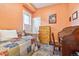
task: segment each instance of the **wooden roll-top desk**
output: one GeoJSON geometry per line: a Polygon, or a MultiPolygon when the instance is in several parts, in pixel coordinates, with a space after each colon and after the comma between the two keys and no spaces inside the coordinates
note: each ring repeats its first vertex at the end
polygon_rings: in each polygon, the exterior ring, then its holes
{"type": "Polygon", "coordinates": [[[58,34],[59,38],[59,42],[62,46],[61,45],[61,50],[62,56],[69,56],[73,54],[75,52],[79,51],[79,26],[72,26],[70,27],[65,28],[60,32],[58,34]]]}

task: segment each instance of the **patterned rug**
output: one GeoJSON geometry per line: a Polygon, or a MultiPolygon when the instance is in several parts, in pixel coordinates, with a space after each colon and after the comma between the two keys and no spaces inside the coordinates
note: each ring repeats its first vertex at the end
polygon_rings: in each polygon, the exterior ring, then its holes
{"type": "Polygon", "coordinates": [[[41,48],[39,50],[32,54],[32,56],[61,56],[61,54],[58,49],[57,47],[55,50],[53,55],[53,46],[49,45],[41,45],[41,48]]]}

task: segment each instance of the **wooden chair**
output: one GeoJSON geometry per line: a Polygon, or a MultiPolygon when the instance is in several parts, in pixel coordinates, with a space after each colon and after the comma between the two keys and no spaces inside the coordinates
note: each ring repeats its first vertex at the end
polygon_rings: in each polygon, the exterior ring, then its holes
{"type": "Polygon", "coordinates": [[[60,52],[61,44],[59,42],[55,42],[54,34],[52,32],[52,34],[53,46],[54,46],[53,49],[53,55],[56,47],[57,47],[60,52]]]}

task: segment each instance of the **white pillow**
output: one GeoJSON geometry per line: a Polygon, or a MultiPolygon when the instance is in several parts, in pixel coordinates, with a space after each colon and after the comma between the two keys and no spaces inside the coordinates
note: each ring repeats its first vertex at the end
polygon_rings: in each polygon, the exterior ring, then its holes
{"type": "Polygon", "coordinates": [[[5,41],[9,40],[13,38],[17,38],[18,37],[17,34],[16,30],[0,30],[0,41],[5,41]]]}

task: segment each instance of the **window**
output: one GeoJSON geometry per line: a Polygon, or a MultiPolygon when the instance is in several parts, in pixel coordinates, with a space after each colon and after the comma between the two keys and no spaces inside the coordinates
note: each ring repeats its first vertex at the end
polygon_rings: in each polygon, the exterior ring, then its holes
{"type": "Polygon", "coordinates": [[[35,17],[33,20],[33,33],[39,33],[39,27],[41,23],[41,18],[39,17],[35,17]]]}
{"type": "Polygon", "coordinates": [[[24,24],[30,24],[30,16],[27,14],[22,15],[24,16],[24,24]]]}
{"type": "Polygon", "coordinates": [[[23,11],[23,30],[25,30],[27,32],[31,32],[31,14],[29,12],[23,11]]]}
{"type": "Polygon", "coordinates": [[[31,24],[31,17],[30,13],[29,13],[25,11],[23,11],[23,18],[24,24],[32,25],[31,24]]]}

